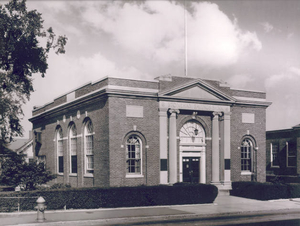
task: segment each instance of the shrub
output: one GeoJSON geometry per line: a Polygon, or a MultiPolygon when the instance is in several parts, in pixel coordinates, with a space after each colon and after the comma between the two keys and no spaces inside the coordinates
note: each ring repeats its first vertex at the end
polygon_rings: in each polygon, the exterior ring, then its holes
{"type": "Polygon", "coordinates": [[[18,197],[27,197],[25,198],[18,198],[21,200],[20,207],[21,210],[33,210],[37,199],[41,195],[46,201],[47,209],[62,209],[65,205],[69,210],[70,208],[77,209],[106,208],[124,207],[143,206],[166,205],[187,204],[212,203],[218,194],[218,189],[213,185],[200,184],[190,185],[185,185],[179,184],[175,186],[151,186],[129,187],[96,188],[73,188],[53,190],[43,190],[15,192],[4,192],[0,194],[0,207],[13,203],[15,199],[10,199],[5,203],[1,202],[3,196],[18,197]]]}
{"type": "Polygon", "coordinates": [[[249,182],[232,182],[232,190],[230,193],[231,195],[236,196],[254,199],[262,200],[283,199],[300,197],[300,184],[277,184],[269,183],[249,182]]]}

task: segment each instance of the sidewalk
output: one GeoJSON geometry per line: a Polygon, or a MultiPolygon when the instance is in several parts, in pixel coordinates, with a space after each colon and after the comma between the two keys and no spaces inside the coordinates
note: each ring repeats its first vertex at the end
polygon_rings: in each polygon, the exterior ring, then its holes
{"type": "Polygon", "coordinates": [[[231,196],[219,195],[213,204],[180,205],[172,206],[139,207],[131,208],[100,209],[82,210],[76,210],[46,211],[45,216],[46,219],[44,223],[37,223],[36,219],[37,215],[36,212],[4,213],[0,213],[0,225],[21,225],[25,226],[32,225],[32,226],[39,225],[49,226],[60,225],[68,226],[83,225],[99,225],[128,224],[132,223],[157,221],[172,220],[205,219],[221,217],[238,216],[244,215],[245,216],[268,214],[270,215],[288,213],[300,213],[300,199],[289,200],[261,201],[242,198],[231,196]]]}

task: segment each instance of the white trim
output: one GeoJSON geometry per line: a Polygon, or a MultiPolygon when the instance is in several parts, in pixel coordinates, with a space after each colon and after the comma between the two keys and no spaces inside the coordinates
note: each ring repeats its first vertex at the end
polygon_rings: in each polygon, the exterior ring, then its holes
{"type": "Polygon", "coordinates": [[[95,132],[93,131],[92,133],[88,133],[87,126],[89,122],[93,125],[92,121],[90,120],[89,120],[84,124],[83,141],[83,148],[84,152],[83,150],[84,156],[84,176],[86,176],[90,177],[91,174],[93,177],[93,173],[89,173],[86,171],[91,170],[95,171],[94,170],[94,166],[93,169],[88,169],[87,166],[87,156],[93,156],[93,166],[94,164],[94,138],[95,132]],[[92,136],[93,146],[93,155],[87,155],[86,150],[86,137],[88,136],[92,136]]]}
{"type": "Polygon", "coordinates": [[[248,171],[241,171],[241,175],[253,175],[255,173],[248,171]]]}
{"type": "Polygon", "coordinates": [[[109,85],[103,88],[118,90],[129,91],[145,92],[156,93],[160,90],[157,89],[143,88],[132,87],[122,86],[111,85],[109,85]]]}
{"type": "Polygon", "coordinates": [[[211,111],[226,112],[230,112],[230,106],[222,105],[203,104],[194,103],[190,103],[171,101],[159,101],[159,109],[170,109],[168,108],[175,109],[196,110],[211,111]]]}
{"type": "Polygon", "coordinates": [[[229,89],[239,91],[254,92],[261,93],[265,94],[266,92],[265,91],[257,90],[251,90],[245,89],[235,88],[231,88],[229,89]]]}
{"type": "MultiPolygon", "coordinates": [[[[125,145],[126,145],[125,150],[125,156],[128,154],[127,143],[128,139],[133,136],[136,136],[139,141],[140,149],[140,173],[128,173],[127,170],[127,163],[128,162],[125,162],[126,167],[125,170],[125,172],[126,178],[139,177],[144,177],[143,172],[143,144],[141,138],[136,134],[134,133],[132,134],[127,137],[125,145]]],[[[128,157],[125,157],[126,160],[127,161],[127,158],[128,157]]]]}
{"type": "Polygon", "coordinates": [[[232,96],[235,98],[235,99],[245,101],[258,101],[265,102],[268,100],[261,98],[247,97],[232,96]]]}
{"type": "MultiPolygon", "coordinates": [[[[69,136],[68,141],[69,145],[68,149],[69,161],[69,173],[70,171],[69,175],[74,175],[74,174],[78,175],[76,174],[78,173],[72,173],[72,156],[76,156],[77,158],[77,162],[78,160],[78,144],[77,146],[78,142],[77,135],[75,136],[72,135],[72,129],[74,126],[77,134],[77,129],[75,124],[72,124],[70,128],[69,129],[69,136]],[[72,155],[72,139],[76,139],[76,155],[72,155]]],[[[78,172],[78,161],[76,167],[77,172],[78,172]]]]}
{"type": "MultiPolygon", "coordinates": [[[[57,109],[67,104],[69,104],[77,101],[96,93],[102,91],[106,89],[109,89],[121,91],[130,91],[137,92],[156,93],[154,94],[158,93],[158,90],[156,89],[139,88],[133,87],[120,86],[108,85],[109,86],[105,86],[93,91],[81,96],[69,101],[67,101],[61,104],[51,108],[38,114],[33,116],[31,119],[35,118],[39,116],[52,110],[57,109]]],[[[63,96],[65,95],[63,95],[59,97],[48,103],[41,106],[36,107],[33,111],[34,112],[43,108],[55,102],[53,101],[63,96]]]]}
{"type": "MultiPolygon", "coordinates": [[[[270,143],[270,150],[271,164],[271,168],[280,168],[280,166],[278,165],[273,165],[273,160],[274,162],[273,155],[273,143],[270,143]]],[[[279,144],[276,146],[278,147],[277,152],[277,156],[279,153],[279,144]]],[[[278,156],[277,157],[278,159],[278,156]]]]}
{"type": "Polygon", "coordinates": [[[229,101],[235,101],[235,99],[231,96],[225,93],[219,89],[211,85],[203,79],[197,78],[199,79],[196,79],[178,86],[172,88],[168,90],[160,92],[158,96],[162,96],[176,92],[192,86],[195,85],[199,84],[209,90],[210,91],[206,91],[210,93],[216,94],[228,100],[229,101]]]}
{"type": "MultiPolygon", "coordinates": [[[[181,141],[179,148],[179,182],[183,182],[183,158],[186,157],[193,157],[200,158],[199,161],[200,166],[199,167],[199,183],[206,183],[206,146],[205,142],[201,143],[191,143],[189,146],[189,143],[182,143],[181,141]]],[[[206,136],[204,129],[199,123],[199,126],[203,128],[202,129],[204,134],[203,139],[205,141],[206,136]]],[[[180,129],[181,132],[181,129],[190,121],[187,121],[180,129]]]]}
{"type": "Polygon", "coordinates": [[[59,133],[60,129],[62,132],[62,128],[60,126],[60,128],[56,130],[56,137],[55,135],[56,141],[55,145],[56,147],[56,158],[55,162],[57,163],[56,171],[58,175],[64,175],[64,147],[63,149],[64,141],[66,139],[62,138],[59,138],[59,133]],[[63,157],[63,172],[59,172],[59,157],[63,157]],[[58,145],[59,141],[62,141],[62,155],[59,155],[58,145]]]}
{"type": "Polygon", "coordinates": [[[139,174],[126,174],[125,178],[143,178],[144,176],[145,175],[139,174]]]}

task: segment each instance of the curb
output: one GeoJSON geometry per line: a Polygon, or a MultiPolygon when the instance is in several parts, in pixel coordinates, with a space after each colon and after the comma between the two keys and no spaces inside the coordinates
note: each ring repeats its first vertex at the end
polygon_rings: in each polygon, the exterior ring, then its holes
{"type": "Polygon", "coordinates": [[[34,223],[29,223],[10,225],[13,226],[37,226],[42,224],[44,226],[49,226],[62,225],[66,226],[87,225],[115,225],[113,224],[125,225],[142,223],[145,224],[149,223],[153,224],[166,223],[172,223],[176,220],[176,223],[181,222],[195,221],[199,220],[204,221],[228,219],[234,218],[235,219],[240,219],[249,217],[254,216],[258,217],[279,215],[294,214],[300,214],[300,208],[298,209],[285,209],[265,211],[249,211],[228,213],[214,214],[190,214],[168,215],[157,216],[137,217],[131,217],[113,218],[90,220],[66,221],[47,222],[39,223],[38,222],[34,223]]]}

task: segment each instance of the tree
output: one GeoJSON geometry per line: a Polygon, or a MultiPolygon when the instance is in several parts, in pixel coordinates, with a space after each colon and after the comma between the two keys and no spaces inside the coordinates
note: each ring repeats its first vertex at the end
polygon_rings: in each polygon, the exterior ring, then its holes
{"type": "Polygon", "coordinates": [[[20,119],[23,115],[22,106],[29,99],[30,95],[33,91],[32,79],[32,75],[39,72],[43,78],[48,68],[47,60],[50,50],[54,50],[58,54],[65,53],[65,47],[67,40],[67,36],[56,36],[51,27],[44,31],[42,15],[35,10],[28,11],[26,5],[26,0],[12,0],[4,5],[0,5],[0,133],[0,150],[4,148],[5,144],[11,141],[13,136],[22,136],[22,127],[20,124],[20,119]],[[44,48],[40,43],[41,40],[46,40],[44,48]]]}
{"type": "Polygon", "coordinates": [[[56,178],[56,176],[49,171],[45,169],[45,166],[43,162],[31,161],[27,163],[22,155],[19,155],[16,153],[7,149],[6,149],[0,160],[1,166],[0,182],[2,185],[15,186],[13,187],[21,186],[25,190],[33,190],[37,188],[37,186],[44,184],[56,178]]]}

